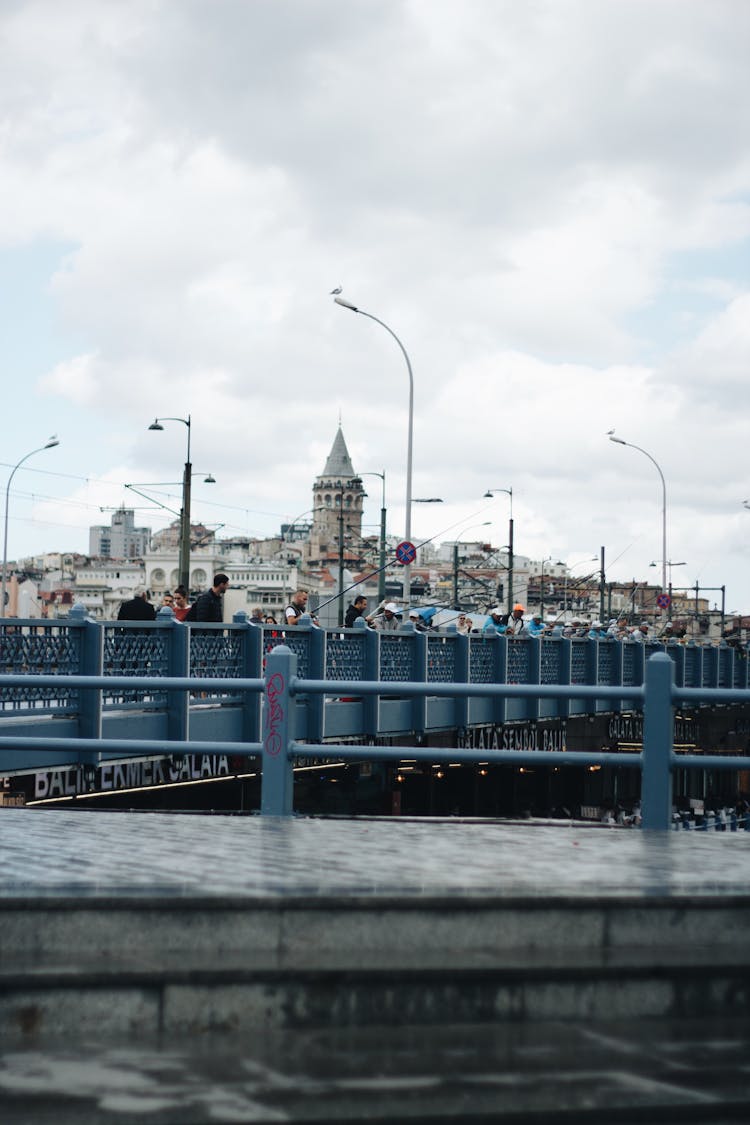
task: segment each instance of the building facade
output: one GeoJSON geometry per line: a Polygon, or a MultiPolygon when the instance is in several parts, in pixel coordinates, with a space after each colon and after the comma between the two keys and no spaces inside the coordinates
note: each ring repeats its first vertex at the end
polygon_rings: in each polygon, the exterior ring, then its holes
{"type": "Polygon", "coordinates": [[[147,551],[151,536],[151,529],[147,527],[134,527],[134,509],[119,508],[113,513],[109,527],[103,525],[89,527],[89,556],[96,557],[127,559],[143,557],[147,551]]]}

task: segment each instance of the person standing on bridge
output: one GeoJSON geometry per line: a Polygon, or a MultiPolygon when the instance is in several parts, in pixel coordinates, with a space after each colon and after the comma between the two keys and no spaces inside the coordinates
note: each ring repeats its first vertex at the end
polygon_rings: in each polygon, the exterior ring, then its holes
{"type": "MultiPolygon", "coordinates": [[[[308,591],[303,589],[299,589],[294,594],[284,612],[284,621],[285,625],[289,626],[298,625],[303,614],[307,614],[308,591]]],[[[319,625],[316,617],[312,616],[312,624],[319,625]]]]}
{"type": "Polygon", "coordinates": [[[540,636],[548,632],[543,622],[542,615],[539,613],[535,613],[532,617],[528,624],[527,629],[528,635],[533,637],[540,636]]]}
{"type": "Polygon", "coordinates": [[[496,606],[488,610],[488,617],[483,627],[483,634],[492,626],[498,633],[503,634],[506,632],[505,615],[501,606],[496,606]]]}
{"type": "Polygon", "coordinates": [[[188,601],[187,594],[184,586],[180,585],[176,587],[173,597],[173,612],[176,619],[181,622],[185,620],[191,608],[188,601]]]}
{"type": "Polygon", "coordinates": [[[154,621],[157,613],[147,598],[147,591],[144,586],[135,587],[132,598],[122,603],[118,612],[118,620],[125,621],[154,621]]]}
{"type": "Polygon", "coordinates": [[[398,630],[400,623],[399,615],[401,614],[401,610],[397,604],[392,602],[388,602],[382,607],[382,611],[375,614],[372,622],[374,627],[380,631],[387,632],[392,632],[398,630]]]}
{"type": "Polygon", "coordinates": [[[363,617],[367,624],[371,624],[372,616],[366,616],[367,598],[363,595],[357,595],[347,609],[344,623],[345,627],[349,628],[353,627],[354,623],[359,617],[363,617]]]}
{"type": "Polygon", "coordinates": [[[522,604],[518,603],[514,605],[512,612],[508,617],[506,631],[508,635],[518,635],[525,632],[525,624],[523,619],[524,607],[522,604]]]}
{"type": "Polygon", "coordinates": [[[189,622],[214,622],[221,623],[223,619],[223,610],[222,597],[229,585],[229,577],[223,573],[214,574],[212,587],[199,596],[195,603],[191,606],[185,620],[189,622]]]}

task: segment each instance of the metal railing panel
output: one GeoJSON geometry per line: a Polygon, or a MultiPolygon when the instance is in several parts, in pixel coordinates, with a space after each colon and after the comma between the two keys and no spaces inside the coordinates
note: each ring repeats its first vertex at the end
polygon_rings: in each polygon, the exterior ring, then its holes
{"type": "Polygon", "coordinates": [[[614,641],[603,640],[599,642],[597,649],[597,678],[599,683],[609,685],[614,682],[613,672],[614,662],[614,641]]]}
{"type": "Polygon", "coordinates": [[[286,645],[297,656],[300,675],[305,676],[311,674],[310,659],[310,627],[296,626],[286,629],[273,626],[263,626],[263,651],[266,658],[278,645],[286,645]]]}
{"type": "Polygon", "coordinates": [[[571,638],[571,667],[570,680],[571,684],[585,684],[587,681],[588,663],[588,656],[587,641],[582,638],[571,638]]]}
{"type": "Polygon", "coordinates": [[[523,684],[529,682],[531,666],[531,645],[521,638],[513,638],[508,640],[507,683],[523,684]]]}
{"type": "MultiPolygon", "coordinates": [[[[81,671],[81,631],[79,626],[65,622],[53,623],[22,619],[0,619],[0,674],[49,674],[63,676],[81,671]]],[[[77,712],[78,692],[66,689],[62,681],[51,688],[34,687],[31,683],[3,691],[0,697],[0,714],[16,714],[32,712],[36,715],[63,715],[77,712]]]]}
{"type": "Polygon", "coordinates": [[[366,655],[365,650],[366,636],[362,630],[352,629],[326,633],[325,672],[326,678],[332,680],[340,679],[365,678],[366,655]]]}
{"type": "Polygon", "coordinates": [[[562,639],[543,638],[541,644],[541,683],[561,683],[562,649],[562,639]]]}
{"type": "Polygon", "coordinates": [[[411,678],[412,666],[412,645],[415,634],[383,633],[380,639],[380,679],[384,680],[408,682],[411,678]]]}
{"type": "Polygon", "coordinates": [[[427,635],[427,677],[429,682],[453,682],[456,677],[456,648],[455,637],[449,636],[433,636],[427,635]]]}
{"type": "Polygon", "coordinates": [[[699,687],[702,682],[702,649],[696,646],[688,645],[685,649],[685,686],[694,687],[699,687]]]}
{"type": "MultiPolygon", "coordinates": [[[[244,670],[244,657],[246,638],[246,627],[233,627],[217,623],[190,625],[190,644],[189,667],[191,676],[214,678],[224,680],[241,678],[244,670]]],[[[237,701],[242,697],[230,689],[217,689],[216,691],[202,692],[200,697],[203,702],[220,701],[228,702],[237,701]]]]}
{"type": "MultiPolygon", "coordinates": [[[[137,679],[144,677],[166,676],[169,672],[169,650],[167,630],[160,624],[122,623],[105,623],[103,627],[103,675],[112,677],[125,676],[137,679]]],[[[133,688],[125,690],[105,692],[102,696],[102,705],[105,710],[116,708],[153,710],[163,708],[166,703],[166,693],[150,689],[133,688]]]]}
{"type": "Polygon", "coordinates": [[[471,683],[494,683],[495,658],[493,642],[484,637],[476,637],[472,636],[469,638],[470,644],[469,676],[471,683]]]}

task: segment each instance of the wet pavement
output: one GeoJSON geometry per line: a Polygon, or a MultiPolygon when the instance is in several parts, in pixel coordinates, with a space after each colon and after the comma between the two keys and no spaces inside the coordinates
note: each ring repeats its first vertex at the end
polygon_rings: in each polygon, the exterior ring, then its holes
{"type": "Polygon", "coordinates": [[[364,894],[393,896],[451,894],[620,896],[747,893],[750,858],[750,833],[647,833],[642,830],[560,823],[532,824],[444,819],[263,819],[259,817],[135,812],[4,809],[0,811],[0,897],[19,895],[215,895],[219,896],[364,894]]]}
{"type": "Polygon", "coordinates": [[[110,1045],[86,1042],[70,1048],[8,1052],[0,1060],[0,1104],[6,1125],[22,1123],[184,1125],[194,1122],[266,1122],[425,1121],[586,1122],[747,1121],[750,1108],[750,1041],[747,1024],[728,1019],[701,1023],[650,1021],[572,1024],[491,1025],[271,1033],[243,1040],[214,1037],[199,1040],[110,1045]]]}

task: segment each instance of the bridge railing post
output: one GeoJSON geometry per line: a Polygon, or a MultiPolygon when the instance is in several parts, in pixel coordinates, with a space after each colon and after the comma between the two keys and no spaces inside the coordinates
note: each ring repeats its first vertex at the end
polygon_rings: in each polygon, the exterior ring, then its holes
{"type": "Polygon", "coordinates": [[[261,816],[290,816],[293,810],[293,760],[290,753],[291,744],[295,737],[295,716],[296,702],[290,690],[293,677],[297,675],[297,656],[285,645],[278,645],[268,655],[266,660],[263,714],[263,739],[261,793],[261,816]]]}
{"type": "MultiPolygon", "coordinates": [[[[527,684],[532,685],[541,683],[542,642],[539,636],[529,636],[526,641],[528,648],[528,673],[527,684]]],[[[540,719],[541,699],[537,697],[528,697],[526,708],[526,719],[530,722],[536,722],[540,719]]]]}
{"type": "MultiPolygon", "coordinates": [[[[325,679],[327,633],[322,629],[311,625],[308,638],[309,646],[309,669],[308,676],[312,679],[325,679]]],[[[306,705],[307,729],[304,733],[306,741],[310,743],[322,743],[324,735],[324,722],[325,702],[324,695],[314,694],[306,696],[306,705]]]]}
{"type": "MultiPolygon", "coordinates": [[[[447,627],[446,632],[451,638],[450,642],[454,647],[454,679],[456,683],[468,684],[470,677],[470,644],[468,635],[458,633],[456,626],[452,623],[447,627]]],[[[457,696],[454,701],[454,725],[459,732],[463,733],[469,724],[469,698],[468,694],[461,696],[457,696]]]]}
{"type": "MultiPolygon", "coordinates": [[[[401,627],[401,631],[413,633],[410,638],[411,654],[411,678],[414,683],[426,683],[428,679],[428,651],[427,636],[423,633],[417,632],[415,627],[408,622],[401,627]]],[[[412,728],[417,738],[422,738],[426,730],[426,710],[427,702],[425,696],[414,696],[412,700],[411,715],[412,728]]]]}
{"type": "MultiPolygon", "coordinates": [[[[494,683],[499,684],[506,684],[508,679],[508,641],[505,635],[498,635],[491,625],[484,635],[493,646],[494,662],[494,683]]],[[[504,725],[507,719],[508,701],[505,696],[498,696],[493,699],[493,723],[498,726],[504,725]]]]}
{"type": "Polygon", "coordinates": [[[674,682],[674,666],[671,658],[664,653],[656,653],[646,662],[645,673],[643,723],[642,778],[642,824],[644,829],[667,830],[671,827],[672,803],[672,780],[671,759],[673,750],[674,720],[672,695],[674,682]]]}
{"type": "MultiPolygon", "coordinates": [[[[242,678],[260,678],[262,674],[263,648],[263,626],[252,623],[244,611],[236,611],[233,616],[233,624],[246,626],[242,633],[241,662],[239,674],[242,678]]],[[[261,696],[256,692],[244,692],[243,697],[243,729],[242,733],[243,741],[250,742],[260,741],[261,705],[261,696]]]]}
{"type": "MultiPolygon", "coordinates": [[[[164,607],[158,611],[157,619],[167,630],[167,676],[184,678],[190,675],[190,632],[189,627],[175,618],[170,608],[164,607]]],[[[189,697],[187,692],[171,690],[167,694],[167,738],[171,741],[187,741],[189,737],[189,697]]]]}
{"type": "MultiPolygon", "coordinates": [[[[377,630],[368,628],[364,619],[360,617],[355,622],[355,628],[364,631],[364,680],[369,681],[377,681],[380,677],[380,634],[377,630]]],[[[363,734],[372,738],[377,736],[379,728],[379,717],[380,697],[376,695],[364,696],[362,701],[363,715],[363,734]]]]}
{"type": "MultiPolygon", "coordinates": [[[[103,672],[103,626],[88,615],[84,606],[79,603],[72,606],[68,620],[81,628],[80,663],[79,674],[87,676],[101,676],[103,672]]],[[[102,738],[102,688],[85,688],[79,690],[78,727],[80,737],[97,740],[102,738]]],[[[88,765],[98,765],[101,759],[101,754],[95,750],[79,752],[79,762],[88,765]]]]}
{"type": "MultiPolygon", "coordinates": [[[[559,665],[560,673],[559,681],[561,685],[570,686],[572,673],[572,640],[568,637],[564,637],[559,640],[560,650],[560,661],[559,665]]],[[[571,712],[570,696],[556,700],[557,717],[568,718],[571,712]]]]}

